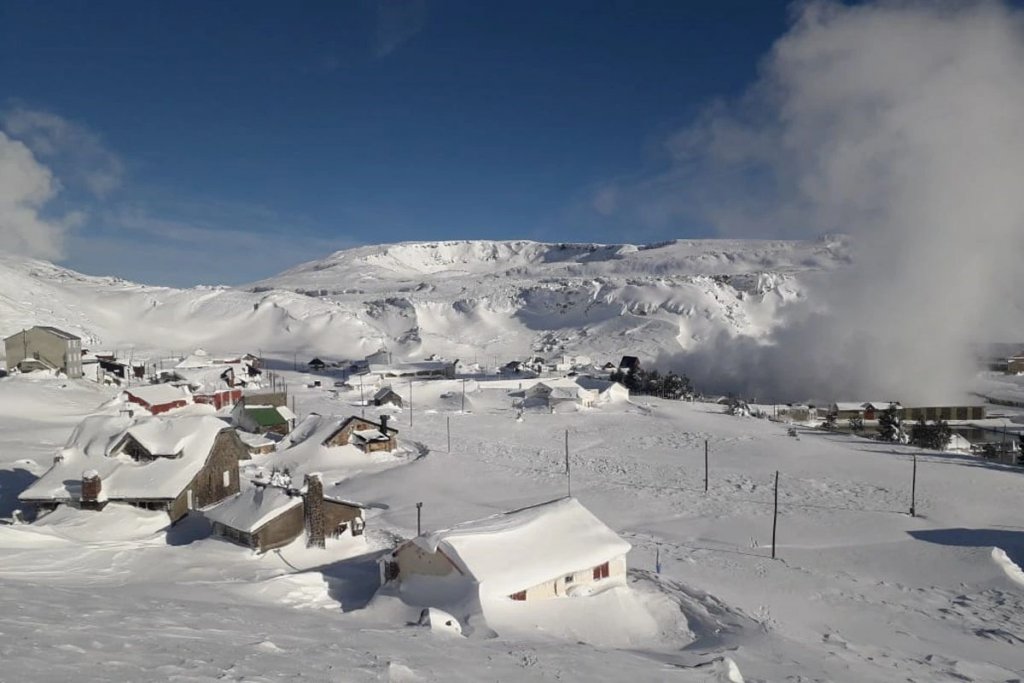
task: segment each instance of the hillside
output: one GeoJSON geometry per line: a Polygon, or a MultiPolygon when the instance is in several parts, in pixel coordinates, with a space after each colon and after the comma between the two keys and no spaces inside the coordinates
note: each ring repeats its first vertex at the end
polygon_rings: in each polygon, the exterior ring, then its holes
{"type": "Polygon", "coordinates": [[[52,324],[80,333],[90,347],[136,346],[143,349],[178,350],[197,344],[223,350],[242,348],[355,357],[384,345],[401,357],[438,353],[490,362],[496,358],[563,349],[612,357],[626,351],[652,358],[665,349],[690,348],[723,329],[734,335],[760,336],[775,323],[779,307],[807,295],[809,279],[847,262],[846,246],[839,240],[809,242],[700,240],[671,242],[648,246],[479,241],[411,243],[362,247],[340,251],[243,288],[205,286],[183,290],[132,283],[116,278],[86,276],[46,262],[0,255],[0,333],[7,335],[30,324],[52,324]]]}

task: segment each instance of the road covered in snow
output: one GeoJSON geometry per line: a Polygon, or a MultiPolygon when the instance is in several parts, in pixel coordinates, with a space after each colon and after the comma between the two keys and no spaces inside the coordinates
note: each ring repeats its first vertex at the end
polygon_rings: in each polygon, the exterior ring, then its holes
{"type": "MultiPolygon", "coordinates": [[[[967,457],[924,452],[841,435],[801,430],[795,439],[781,423],[723,415],[719,405],[647,399],[564,414],[528,413],[518,422],[505,391],[476,388],[467,396],[467,412],[445,395],[460,391],[460,382],[416,382],[412,426],[407,409],[390,412],[407,455],[384,467],[326,470],[326,484],[339,495],[368,504],[366,543],[314,551],[297,544],[262,555],[210,537],[202,520],[189,519],[167,531],[162,514],[112,506],[100,513],[61,511],[33,525],[0,526],[0,680],[278,680],[289,678],[356,681],[605,680],[662,681],[1003,681],[1020,679],[1024,641],[1024,519],[1020,516],[1024,472],[967,457]],[[423,502],[423,526],[432,531],[567,494],[564,446],[568,430],[572,495],[631,544],[629,590],[537,603],[459,638],[416,626],[417,610],[378,595],[376,557],[416,531],[416,503],[423,502]],[[771,559],[774,477],[780,472],[776,559],[771,559]],[[910,517],[912,456],[918,455],[917,517],[910,517]],[[708,492],[704,491],[704,442],[709,450],[708,492]]],[[[0,512],[11,514],[17,493],[49,467],[54,453],[78,421],[110,395],[90,383],[15,377],[0,381],[0,512]]],[[[309,378],[293,375],[297,412],[344,415],[361,412],[354,395],[306,386],[309,378]]]]}

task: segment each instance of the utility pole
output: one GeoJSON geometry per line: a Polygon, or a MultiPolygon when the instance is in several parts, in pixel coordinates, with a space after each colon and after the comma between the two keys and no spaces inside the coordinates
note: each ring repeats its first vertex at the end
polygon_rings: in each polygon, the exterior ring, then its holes
{"type": "Polygon", "coordinates": [[[776,559],[776,535],[778,511],[778,487],[779,473],[777,470],[775,474],[774,499],[774,509],[772,533],[772,559],[776,559]]]}
{"type": "Polygon", "coordinates": [[[413,407],[412,384],[412,378],[409,381],[409,426],[412,427],[413,421],[413,407]]]}
{"type": "Polygon", "coordinates": [[[571,471],[569,455],[569,433],[567,428],[565,431],[565,462],[567,481],[567,495],[571,498],[571,471]]]}
{"type": "Polygon", "coordinates": [[[708,439],[705,439],[705,447],[704,451],[705,459],[704,457],[705,465],[704,492],[707,493],[709,488],[709,443],[708,439]]]}
{"type": "Polygon", "coordinates": [[[293,371],[297,371],[297,352],[293,352],[293,371]]]}
{"type": "Polygon", "coordinates": [[[913,454],[912,479],[912,490],[911,494],[910,517],[916,517],[916,481],[917,459],[917,455],[913,454]]]}
{"type": "Polygon", "coordinates": [[[462,403],[461,412],[465,413],[465,406],[466,384],[466,380],[464,377],[462,380],[462,403]]]}
{"type": "Polygon", "coordinates": [[[361,374],[359,375],[360,383],[360,397],[361,413],[361,417],[365,417],[365,402],[363,386],[363,375],[361,374]]]}
{"type": "Polygon", "coordinates": [[[423,504],[422,502],[416,502],[417,516],[417,536],[422,535],[421,522],[421,511],[423,504]]]}
{"type": "Polygon", "coordinates": [[[446,416],[447,438],[447,451],[450,455],[451,451],[451,439],[450,420],[450,416],[446,416]]]}

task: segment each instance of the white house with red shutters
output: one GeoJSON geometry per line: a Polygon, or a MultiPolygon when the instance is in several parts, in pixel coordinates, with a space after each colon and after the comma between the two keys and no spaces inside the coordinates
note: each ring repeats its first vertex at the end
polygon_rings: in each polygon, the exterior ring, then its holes
{"type": "Polygon", "coordinates": [[[562,498],[556,500],[462,524],[443,531],[423,534],[400,545],[381,561],[382,581],[397,583],[399,595],[407,602],[423,606],[450,605],[455,594],[479,599],[481,603],[491,600],[528,601],[586,595],[626,583],[626,555],[632,546],[573,498],[562,498]]]}

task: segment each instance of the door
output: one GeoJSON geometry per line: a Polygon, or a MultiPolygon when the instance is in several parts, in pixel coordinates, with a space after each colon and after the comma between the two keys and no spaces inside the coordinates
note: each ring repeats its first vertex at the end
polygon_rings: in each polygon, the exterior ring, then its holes
{"type": "Polygon", "coordinates": [[[192,489],[187,489],[187,509],[191,510],[195,510],[194,499],[194,495],[192,489]]]}

